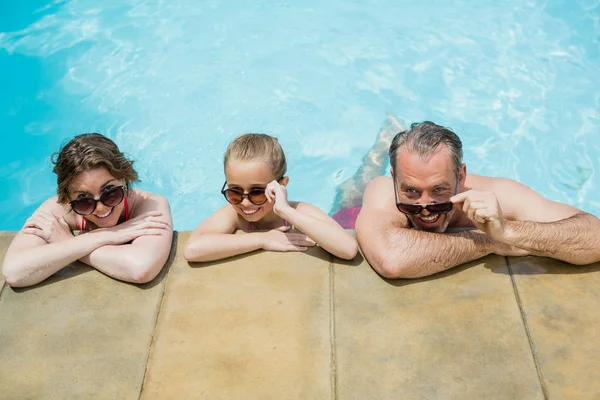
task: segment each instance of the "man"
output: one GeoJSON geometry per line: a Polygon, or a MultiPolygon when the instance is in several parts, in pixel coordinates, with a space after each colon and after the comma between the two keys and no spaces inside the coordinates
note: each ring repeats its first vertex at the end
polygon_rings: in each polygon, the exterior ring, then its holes
{"type": "Polygon", "coordinates": [[[356,234],[363,253],[373,268],[385,278],[416,278],[434,274],[487,255],[518,256],[532,255],[550,257],[579,265],[600,261],[600,219],[569,205],[548,200],[521,183],[508,179],[467,174],[466,165],[462,163],[462,144],[457,135],[450,130],[430,122],[412,125],[410,130],[398,133],[393,140],[389,150],[392,178],[379,176],[369,184],[365,191],[362,208],[356,223],[356,234]]]}

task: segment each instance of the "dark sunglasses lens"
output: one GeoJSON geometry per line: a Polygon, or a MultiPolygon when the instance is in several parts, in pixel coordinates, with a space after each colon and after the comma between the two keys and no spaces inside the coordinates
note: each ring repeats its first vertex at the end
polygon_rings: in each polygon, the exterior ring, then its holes
{"type": "Polygon", "coordinates": [[[450,212],[453,208],[453,203],[451,202],[442,202],[444,203],[439,203],[428,205],[427,208],[428,211],[433,214],[441,214],[450,212]]]}
{"type": "Polygon", "coordinates": [[[238,204],[242,201],[243,197],[241,193],[237,191],[230,189],[228,189],[224,191],[224,193],[225,197],[228,202],[232,204],[238,204]]]}
{"type": "Polygon", "coordinates": [[[118,187],[109,190],[102,194],[100,200],[105,206],[110,207],[114,207],[120,204],[124,197],[124,190],[122,187],[118,187]]]}
{"type": "Polygon", "coordinates": [[[267,198],[265,194],[265,190],[260,189],[262,190],[254,190],[249,192],[248,197],[251,203],[252,203],[256,205],[260,205],[264,204],[267,200],[267,198]]]}
{"type": "Polygon", "coordinates": [[[421,212],[422,211],[422,207],[418,204],[397,203],[397,208],[402,212],[406,214],[417,214],[421,212]]]}
{"type": "Polygon", "coordinates": [[[95,203],[94,199],[90,198],[81,198],[71,202],[71,206],[73,210],[78,214],[83,215],[87,215],[93,212],[95,207],[95,203]]]}

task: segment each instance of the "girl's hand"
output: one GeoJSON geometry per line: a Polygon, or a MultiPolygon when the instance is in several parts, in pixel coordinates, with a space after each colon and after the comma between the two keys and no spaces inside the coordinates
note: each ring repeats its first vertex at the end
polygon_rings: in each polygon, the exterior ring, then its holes
{"type": "Polygon", "coordinates": [[[45,211],[38,211],[28,219],[22,229],[23,233],[37,236],[43,239],[48,243],[55,243],[70,239],[74,237],[70,228],[62,216],[55,212],[51,214],[45,211]]]}
{"type": "Polygon", "coordinates": [[[103,233],[106,237],[107,244],[117,245],[127,243],[141,236],[154,235],[159,235],[171,228],[170,224],[163,216],[161,212],[157,211],[151,211],[140,215],[125,222],[109,228],[98,229],[97,231],[103,233]]]}
{"type": "Polygon", "coordinates": [[[273,210],[276,215],[281,216],[280,213],[290,207],[287,198],[287,191],[286,187],[274,180],[268,184],[265,190],[265,194],[267,198],[268,202],[274,204],[273,210]]]}
{"type": "Polygon", "coordinates": [[[270,251],[278,251],[282,252],[291,251],[306,251],[308,248],[317,245],[314,241],[307,236],[301,233],[286,233],[292,228],[288,226],[283,226],[260,234],[263,235],[263,242],[262,249],[270,251]]]}

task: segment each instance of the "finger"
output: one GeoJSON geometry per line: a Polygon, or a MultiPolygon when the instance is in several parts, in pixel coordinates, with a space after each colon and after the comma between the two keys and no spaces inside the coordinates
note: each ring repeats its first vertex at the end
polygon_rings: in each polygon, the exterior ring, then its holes
{"type": "Polygon", "coordinates": [[[45,236],[44,231],[41,230],[36,228],[27,228],[22,230],[22,232],[25,234],[33,235],[41,238],[42,239],[47,241],[45,236]]]}
{"type": "Polygon", "coordinates": [[[474,220],[476,211],[480,209],[484,209],[487,208],[487,204],[483,202],[479,201],[474,201],[476,202],[470,202],[469,207],[469,208],[466,213],[467,215],[470,220],[474,220]]]}
{"type": "Polygon", "coordinates": [[[312,247],[316,246],[316,243],[311,241],[303,240],[291,240],[290,243],[297,246],[308,247],[312,247]]]}
{"type": "Polygon", "coordinates": [[[141,225],[140,224],[140,228],[143,229],[150,229],[148,228],[155,229],[166,229],[170,226],[168,224],[161,222],[157,221],[153,222],[152,221],[148,221],[141,225]]]}
{"type": "Polygon", "coordinates": [[[487,209],[481,208],[479,209],[477,209],[474,214],[474,220],[481,223],[485,223],[489,218],[489,213],[487,209]]]}
{"type": "Polygon", "coordinates": [[[24,228],[20,231],[27,234],[31,234],[38,235],[42,232],[40,229],[31,227],[27,227],[29,228],[24,228]]]}
{"type": "Polygon", "coordinates": [[[309,250],[308,249],[307,247],[291,245],[288,245],[285,250],[288,251],[297,251],[301,252],[309,250]]]}
{"type": "Polygon", "coordinates": [[[282,226],[274,229],[281,232],[286,232],[290,230],[291,228],[291,226],[284,226],[286,225],[282,226]]]}

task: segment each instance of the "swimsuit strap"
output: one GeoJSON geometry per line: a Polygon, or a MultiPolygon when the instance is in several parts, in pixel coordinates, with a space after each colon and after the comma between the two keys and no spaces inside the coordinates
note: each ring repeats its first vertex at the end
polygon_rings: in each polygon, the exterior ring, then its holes
{"type": "Polygon", "coordinates": [[[127,196],[125,196],[124,199],[125,217],[125,221],[128,221],[129,217],[129,209],[128,205],[127,196]]]}

